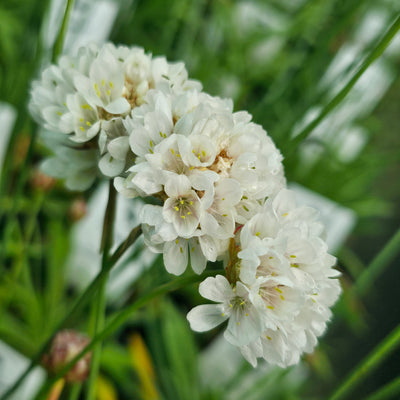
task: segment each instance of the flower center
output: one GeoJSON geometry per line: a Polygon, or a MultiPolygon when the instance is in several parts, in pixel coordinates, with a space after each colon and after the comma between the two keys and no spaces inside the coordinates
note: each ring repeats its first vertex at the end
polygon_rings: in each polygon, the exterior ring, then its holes
{"type": "Polygon", "coordinates": [[[190,216],[193,215],[193,205],[194,203],[192,199],[184,198],[178,198],[175,204],[174,208],[175,212],[179,213],[179,216],[183,219],[185,219],[190,216]]]}

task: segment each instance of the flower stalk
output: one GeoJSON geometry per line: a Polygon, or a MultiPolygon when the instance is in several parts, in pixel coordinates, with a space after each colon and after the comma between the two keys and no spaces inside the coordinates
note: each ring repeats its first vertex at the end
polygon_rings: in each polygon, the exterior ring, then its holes
{"type": "MultiPolygon", "coordinates": [[[[101,271],[107,270],[107,262],[113,239],[113,231],[116,208],[116,192],[113,185],[113,181],[109,180],[109,194],[104,219],[100,248],[102,252],[102,260],[101,271]]],[[[91,333],[94,337],[100,329],[104,326],[106,302],[106,285],[109,273],[107,272],[104,279],[99,286],[97,294],[95,297],[92,308],[92,316],[94,323],[91,333]]],[[[88,383],[87,400],[93,400],[95,397],[95,386],[100,366],[101,346],[101,342],[93,348],[92,359],[88,383]]]]}

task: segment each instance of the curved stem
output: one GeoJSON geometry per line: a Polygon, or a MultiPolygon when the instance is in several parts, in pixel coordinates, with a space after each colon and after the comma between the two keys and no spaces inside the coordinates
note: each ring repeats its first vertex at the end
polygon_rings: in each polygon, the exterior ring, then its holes
{"type": "Polygon", "coordinates": [[[131,314],[143,307],[151,301],[170,292],[180,289],[190,284],[197,283],[209,276],[214,276],[219,273],[224,273],[224,270],[214,270],[202,274],[201,276],[197,275],[179,278],[158,287],[159,288],[154,289],[124,309],[117,312],[109,319],[104,328],[96,336],[92,338],[91,342],[78,354],[56,374],[45,383],[36,397],[35,400],[44,400],[45,396],[52,384],[67,373],[75,364],[82,357],[96,346],[96,344],[107,338],[119,328],[126,320],[130,318],[131,314]]]}
{"type": "Polygon", "coordinates": [[[400,324],[360,363],[339,387],[328,400],[338,400],[346,398],[357,385],[370,373],[378,367],[387,357],[391,353],[400,345],[400,324]]]}
{"type": "Polygon", "coordinates": [[[311,133],[330,112],[338,105],[339,105],[354,86],[358,80],[368,68],[383,52],[387,47],[400,28],[400,17],[399,15],[395,21],[375,47],[367,56],[357,71],[343,89],[326,105],[318,116],[312,121],[297,135],[293,138],[289,148],[289,152],[294,150],[298,144],[308,137],[311,133]]]}
{"type": "MultiPolygon", "coordinates": [[[[109,252],[112,245],[114,223],[116,208],[116,193],[112,179],[109,182],[109,195],[105,213],[101,240],[100,249],[103,253],[102,258],[101,272],[107,269],[107,261],[109,257],[109,252]]],[[[104,280],[100,284],[92,306],[92,314],[94,322],[93,328],[91,332],[91,336],[95,336],[100,329],[104,326],[106,303],[106,285],[109,273],[107,273],[104,280]]],[[[95,386],[100,366],[101,348],[101,342],[93,350],[90,372],[88,382],[87,400],[94,400],[95,396],[95,386]]]]}

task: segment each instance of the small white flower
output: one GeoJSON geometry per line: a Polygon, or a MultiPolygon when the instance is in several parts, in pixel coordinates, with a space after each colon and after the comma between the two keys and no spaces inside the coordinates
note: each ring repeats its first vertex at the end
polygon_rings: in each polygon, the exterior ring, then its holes
{"type": "Polygon", "coordinates": [[[193,189],[192,191],[190,180],[184,175],[176,175],[170,177],[166,183],[164,188],[165,192],[168,197],[165,202],[163,208],[163,216],[166,221],[172,223],[176,231],[179,236],[188,238],[194,233],[198,226],[201,216],[201,205],[199,197],[193,189]]]}
{"type": "Polygon", "coordinates": [[[200,284],[199,291],[202,296],[210,300],[217,302],[218,304],[201,305],[196,307],[189,312],[187,317],[193,330],[200,332],[209,330],[217,326],[229,318],[228,326],[225,332],[225,338],[234,345],[241,346],[246,345],[257,338],[262,331],[262,322],[261,315],[257,307],[257,296],[250,292],[248,288],[239,281],[233,289],[225,277],[218,275],[215,278],[211,277],[207,278],[200,284]]]}

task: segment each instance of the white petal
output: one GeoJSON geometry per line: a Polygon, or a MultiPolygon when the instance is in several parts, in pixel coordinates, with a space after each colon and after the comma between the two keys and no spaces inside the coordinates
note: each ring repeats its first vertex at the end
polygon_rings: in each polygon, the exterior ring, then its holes
{"type": "Polygon", "coordinates": [[[207,331],[214,328],[223,322],[228,318],[229,315],[223,314],[222,306],[217,304],[211,304],[207,305],[201,305],[194,308],[187,314],[187,318],[190,324],[192,330],[199,332],[207,331]]]}
{"type": "Polygon", "coordinates": [[[114,177],[121,173],[124,170],[125,166],[125,160],[119,160],[115,159],[108,153],[106,153],[100,160],[98,165],[101,172],[105,175],[109,177],[114,177]]]}
{"type": "Polygon", "coordinates": [[[130,111],[130,105],[129,103],[124,97],[120,97],[113,101],[109,104],[103,107],[108,112],[112,114],[124,114],[130,111]]]}
{"type": "Polygon", "coordinates": [[[218,246],[214,238],[213,238],[209,235],[203,235],[199,237],[199,239],[201,247],[203,253],[207,259],[208,260],[214,262],[219,254],[218,251],[218,246]]]}
{"type": "Polygon", "coordinates": [[[207,261],[201,249],[201,247],[198,238],[193,238],[189,240],[190,262],[193,270],[196,274],[200,274],[203,272],[206,267],[207,261]]]}
{"type": "Polygon", "coordinates": [[[229,300],[234,297],[234,293],[228,281],[225,277],[221,275],[217,275],[216,277],[209,277],[204,280],[199,286],[199,292],[203,297],[213,301],[222,303],[229,300]]]}
{"type": "Polygon", "coordinates": [[[108,150],[111,156],[115,158],[115,159],[124,160],[126,159],[126,155],[129,150],[129,141],[128,137],[124,136],[111,140],[107,147],[108,150]]]}
{"type": "Polygon", "coordinates": [[[188,262],[188,249],[187,240],[179,238],[178,239],[165,243],[163,255],[164,263],[166,268],[169,273],[176,275],[181,275],[185,270],[187,266],[188,262]]]}
{"type": "Polygon", "coordinates": [[[259,337],[263,329],[262,321],[258,312],[254,307],[250,306],[245,308],[244,310],[241,309],[233,310],[230,317],[227,330],[225,332],[224,336],[229,342],[237,346],[242,346],[247,345],[259,337]]]}
{"type": "Polygon", "coordinates": [[[189,179],[184,175],[173,174],[165,184],[165,185],[164,189],[167,195],[174,198],[181,196],[188,193],[191,189],[191,185],[189,179]]]}

